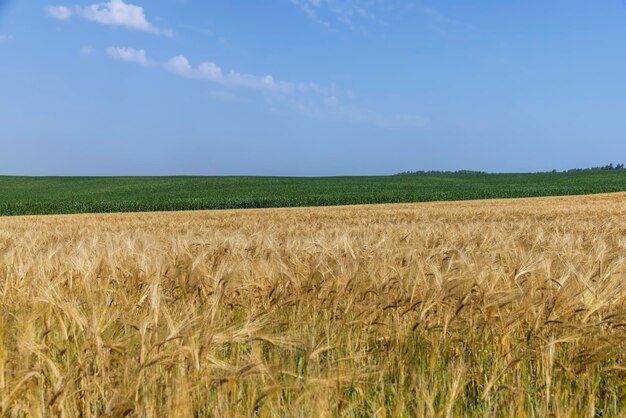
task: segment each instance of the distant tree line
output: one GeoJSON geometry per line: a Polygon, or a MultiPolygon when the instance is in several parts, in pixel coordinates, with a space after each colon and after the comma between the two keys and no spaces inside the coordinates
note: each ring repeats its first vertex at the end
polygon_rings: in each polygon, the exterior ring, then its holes
{"type": "MultiPolygon", "coordinates": [[[[452,174],[489,174],[485,171],[463,170],[452,171],[434,170],[418,170],[416,171],[406,171],[395,174],[398,175],[429,175],[452,174]]],[[[589,171],[601,171],[622,170],[626,170],[624,163],[618,164],[609,163],[609,164],[602,166],[586,168],[575,168],[561,171],[567,173],[589,171]]],[[[553,173],[559,172],[556,170],[549,171],[553,173]]]]}
{"type": "Polygon", "coordinates": [[[487,172],[483,171],[464,170],[450,171],[430,170],[426,171],[422,170],[416,171],[406,171],[395,174],[398,175],[420,175],[443,174],[487,174],[487,172]]]}
{"type": "Polygon", "coordinates": [[[580,168],[570,169],[566,171],[569,172],[588,171],[607,170],[622,170],[626,169],[624,164],[619,164],[613,165],[613,163],[611,163],[604,166],[587,168],[580,168]]]}

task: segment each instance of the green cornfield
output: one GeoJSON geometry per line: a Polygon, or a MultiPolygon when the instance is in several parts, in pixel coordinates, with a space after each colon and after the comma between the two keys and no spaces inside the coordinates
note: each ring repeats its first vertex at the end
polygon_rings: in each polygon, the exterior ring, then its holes
{"type": "Polygon", "coordinates": [[[210,177],[192,176],[158,177],[24,177],[0,176],[0,215],[24,215],[161,211],[258,208],[418,202],[572,195],[626,191],[626,170],[609,171],[598,170],[563,173],[490,174],[466,173],[404,175],[361,177],[210,177]]]}

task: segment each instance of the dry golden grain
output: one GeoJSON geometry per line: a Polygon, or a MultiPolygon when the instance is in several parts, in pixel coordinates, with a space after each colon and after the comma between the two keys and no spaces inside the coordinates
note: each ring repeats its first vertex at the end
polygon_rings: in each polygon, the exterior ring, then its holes
{"type": "Polygon", "coordinates": [[[0,413],[15,416],[508,416],[618,416],[626,411],[626,193],[597,196],[322,208],[0,218],[0,413]]]}

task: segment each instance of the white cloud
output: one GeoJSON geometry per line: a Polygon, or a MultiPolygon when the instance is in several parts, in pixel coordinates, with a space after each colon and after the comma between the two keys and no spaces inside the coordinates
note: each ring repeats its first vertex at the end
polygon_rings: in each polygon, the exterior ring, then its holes
{"type": "Polygon", "coordinates": [[[282,81],[277,81],[270,75],[260,76],[242,73],[232,70],[226,74],[221,67],[212,62],[203,62],[194,67],[184,55],[178,55],[170,59],[166,65],[168,70],[182,77],[193,79],[212,81],[226,86],[241,87],[258,90],[262,90],[283,93],[292,93],[297,87],[294,83],[282,81]]]}
{"type": "Polygon", "coordinates": [[[14,38],[10,35],[2,34],[0,34],[0,42],[5,41],[9,41],[13,39],[14,38]]]}
{"type": "Polygon", "coordinates": [[[167,69],[176,74],[183,77],[195,79],[202,79],[214,81],[220,81],[223,77],[221,68],[212,62],[206,62],[199,65],[198,68],[193,68],[192,66],[186,57],[181,54],[170,59],[166,65],[167,69]]]}
{"type": "Polygon", "coordinates": [[[62,20],[67,20],[74,14],[75,14],[87,20],[105,25],[123,27],[135,30],[156,34],[161,34],[169,37],[173,37],[173,31],[166,29],[160,29],[147,20],[143,7],[124,2],[124,0],[109,0],[109,1],[98,3],[83,7],[77,5],[73,8],[69,8],[65,6],[49,6],[47,9],[48,15],[54,18],[62,20]]]}
{"type": "MultiPolygon", "coordinates": [[[[320,89],[315,83],[294,83],[286,81],[276,81],[272,75],[261,76],[243,73],[233,70],[226,72],[216,63],[208,61],[202,62],[196,66],[192,65],[184,55],[178,55],[171,58],[162,66],[169,71],[181,77],[198,80],[210,81],[228,87],[235,87],[284,94],[314,92],[320,89]]],[[[109,47],[106,51],[108,55],[114,59],[146,65],[151,63],[148,59],[145,50],[119,47],[109,47]]]]}
{"type": "Polygon", "coordinates": [[[416,128],[426,126],[428,121],[421,117],[402,113],[387,115],[364,109],[349,103],[353,101],[350,93],[340,95],[349,99],[347,104],[342,101],[334,85],[324,88],[312,83],[296,83],[276,80],[270,75],[263,76],[241,73],[234,70],[226,72],[216,63],[209,61],[203,62],[195,66],[183,55],[178,55],[161,64],[149,60],[144,49],[123,48],[107,48],[107,54],[114,59],[146,65],[156,65],[181,77],[219,84],[225,89],[207,93],[211,98],[225,102],[238,103],[249,102],[248,98],[236,94],[227,88],[240,88],[263,92],[267,103],[274,109],[283,108],[298,112],[312,118],[328,120],[338,120],[351,123],[368,125],[384,128],[416,128]]]}
{"type": "Polygon", "coordinates": [[[172,31],[159,29],[147,20],[143,7],[126,3],[122,0],[109,0],[108,2],[95,4],[80,9],[82,15],[85,19],[107,25],[120,26],[142,31],[159,34],[164,34],[168,36],[172,36],[172,31]]]}
{"type": "Polygon", "coordinates": [[[48,6],[46,10],[48,15],[53,18],[61,20],[69,20],[73,13],[71,9],[67,7],[63,6],[48,6]]]}
{"type": "Polygon", "coordinates": [[[129,62],[133,62],[144,66],[149,65],[149,61],[147,58],[145,50],[141,49],[139,50],[131,48],[117,47],[111,47],[106,49],[107,54],[112,58],[118,60],[129,62]]]}

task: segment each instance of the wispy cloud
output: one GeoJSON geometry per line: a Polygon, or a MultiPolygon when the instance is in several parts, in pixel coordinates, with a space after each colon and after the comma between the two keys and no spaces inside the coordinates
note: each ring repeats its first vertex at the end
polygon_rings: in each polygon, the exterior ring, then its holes
{"type": "Polygon", "coordinates": [[[208,94],[209,97],[216,100],[227,103],[239,103],[237,104],[245,103],[249,103],[250,101],[248,98],[238,95],[230,91],[224,90],[217,90],[215,91],[210,91],[208,94]]]}
{"type": "Polygon", "coordinates": [[[453,18],[445,14],[441,11],[432,7],[420,3],[410,4],[410,8],[412,8],[425,17],[428,27],[439,34],[446,36],[451,34],[449,33],[455,29],[472,29],[472,25],[453,18]]]}
{"type": "Polygon", "coordinates": [[[306,116],[322,120],[338,120],[356,124],[364,124],[384,128],[416,128],[425,126],[428,122],[424,118],[402,113],[389,116],[365,109],[342,100],[339,96],[347,97],[351,95],[341,95],[334,86],[322,87],[314,83],[297,82],[276,80],[272,75],[255,75],[232,70],[226,71],[219,65],[211,61],[205,61],[193,66],[184,55],[177,55],[164,62],[152,61],[143,49],[113,47],[106,50],[107,54],[114,59],[149,66],[159,67],[183,78],[213,83],[224,89],[208,92],[209,97],[220,101],[234,103],[245,103],[251,100],[239,94],[245,91],[261,93],[271,107],[289,109],[306,116]]]}
{"type": "Polygon", "coordinates": [[[329,28],[335,23],[339,23],[353,28],[356,21],[367,19],[374,19],[376,15],[373,9],[382,2],[378,0],[291,0],[291,3],[298,7],[308,18],[328,28],[329,28]]]}
{"type": "Polygon", "coordinates": [[[9,41],[13,39],[14,38],[10,35],[2,34],[0,34],[0,42],[7,41],[9,41]]]}
{"type": "Polygon", "coordinates": [[[106,53],[112,58],[118,60],[129,62],[133,62],[142,65],[146,66],[150,63],[147,58],[145,50],[141,49],[137,50],[138,49],[119,47],[111,47],[106,49],[106,53]]]}
{"type": "Polygon", "coordinates": [[[48,16],[60,20],[65,20],[63,21],[69,20],[73,13],[71,9],[67,7],[63,6],[48,6],[46,9],[48,16]]]}
{"type": "Polygon", "coordinates": [[[143,7],[129,3],[125,3],[124,0],[110,0],[106,2],[98,3],[83,7],[79,6],[70,7],[64,6],[48,6],[47,11],[48,15],[53,18],[68,21],[74,14],[89,21],[111,26],[124,27],[130,29],[135,30],[172,37],[173,33],[171,30],[158,28],[147,19],[143,7]]]}
{"type": "Polygon", "coordinates": [[[428,125],[428,120],[420,116],[403,113],[399,113],[391,115],[378,113],[341,100],[336,93],[326,94],[321,101],[299,100],[296,104],[296,110],[300,113],[309,117],[324,120],[337,120],[344,121],[355,124],[362,124],[369,125],[381,128],[393,129],[404,128],[421,128],[428,125]]]}
{"type": "Polygon", "coordinates": [[[88,56],[92,55],[94,51],[92,47],[88,45],[84,45],[86,46],[81,47],[79,53],[84,56],[88,56]]]}
{"type": "Polygon", "coordinates": [[[360,28],[369,23],[376,22],[383,23],[383,27],[389,24],[389,20],[408,15],[416,19],[416,23],[423,25],[440,35],[448,35],[455,29],[472,29],[471,25],[449,16],[440,10],[417,0],[290,0],[291,3],[297,7],[310,19],[329,29],[341,24],[353,29],[360,28]]]}
{"type": "Polygon", "coordinates": [[[222,44],[227,44],[227,39],[222,36],[216,33],[216,32],[209,28],[185,24],[179,25],[180,28],[184,28],[213,39],[217,41],[222,44]]]}

